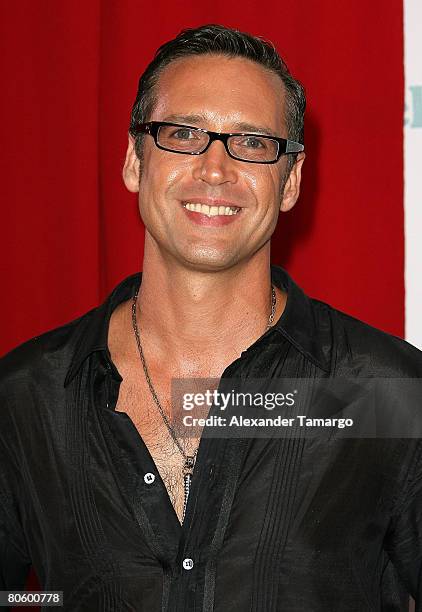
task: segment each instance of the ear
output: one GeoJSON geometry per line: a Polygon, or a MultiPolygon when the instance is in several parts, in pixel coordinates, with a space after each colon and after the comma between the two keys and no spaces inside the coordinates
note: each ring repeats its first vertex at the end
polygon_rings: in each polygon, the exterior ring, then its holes
{"type": "Polygon", "coordinates": [[[135,142],[133,137],[129,133],[128,140],[128,145],[125,162],[123,168],[122,174],[124,182],[126,187],[129,191],[134,193],[139,191],[139,167],[140,161],[136,154],[135,149],[135,142]]]}
{"type": "Polygon", "coordinates": [[[286,212],[293,208],[300,194],[301,174],[302,167],[305,157],[305,153],[303,152],[298,154],[284,187],[282,199],[280,206],[280,211],[286,212]]]}

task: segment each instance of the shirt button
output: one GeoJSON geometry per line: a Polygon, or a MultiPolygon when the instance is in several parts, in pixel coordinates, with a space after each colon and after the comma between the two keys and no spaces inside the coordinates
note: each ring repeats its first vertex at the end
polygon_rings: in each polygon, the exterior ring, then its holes
{"type": "Polygon", "coordinates": [[[192,569],[194,564],[192,559],[188,558],[184,559],[182,564],[184,569],[186,570],[190,570],[192,569]]]}
{"type": "Polygon", "coordinates": [[[152,484],[155,480],[155,475],[152,473],[146,473],[144,476],[144,482],[147,484],[152,484]]]}

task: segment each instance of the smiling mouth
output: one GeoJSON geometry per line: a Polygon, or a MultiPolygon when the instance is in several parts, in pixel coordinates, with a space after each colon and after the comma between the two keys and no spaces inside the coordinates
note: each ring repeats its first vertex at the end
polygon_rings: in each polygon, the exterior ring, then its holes
{"type": "Polygon", "coordinates": [[[206,204],[197,203],[183,202],[182,205],[183,207],[192,212],[196,212],[205,215],[209,217],[220,216],[230,216],[238,214],[241,210],[241,207],[229,206],[210,206],[206,204]]]}

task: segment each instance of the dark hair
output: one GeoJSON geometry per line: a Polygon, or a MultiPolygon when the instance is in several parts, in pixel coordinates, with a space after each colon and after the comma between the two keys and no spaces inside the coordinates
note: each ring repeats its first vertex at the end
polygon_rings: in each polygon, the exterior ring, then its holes
{"type": "MultiPolygon", "coordinates": [[[[137,95],[132,110],[129,132],[134,136],[134,128],[140,123],[148,121],[156,103],[155,92],[155,87],[164,68],[177,59],[191,56],[209,54],[223,55],[227,57],[242,57],[255,62],[278,75],[284,84],[286,96],[286,114],[285,118],[289,139],[303,143],[303,126],[306,101],[303,86],[295,79],[291,75],[286,65],[272,44],[261,38],[219,25],[211,24],[192,29],[185,29],[175,38],[161,45],[152,60],[140,78],[137,95]]],[[[139,156],[139,139],[137,139],[137,151],[139,156]]]]}

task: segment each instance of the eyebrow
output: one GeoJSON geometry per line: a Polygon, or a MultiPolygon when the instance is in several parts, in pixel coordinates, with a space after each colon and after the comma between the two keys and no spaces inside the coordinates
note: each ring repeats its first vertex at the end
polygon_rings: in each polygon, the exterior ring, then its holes
{"type": "MultiPolygon", "coordinates": [[[[188,125],[192,125],[192,127],[200,127],[206,120],[204,115],[197,114],[185,115],[172,114],[165,117],[162,121],[180,123],[188,125]]],[[[229,132],[242,132],[262,134],[270,136],[275,136],[274,131],[265,126],[244,122],[235,122],[231,131],[229,132]]]]}

